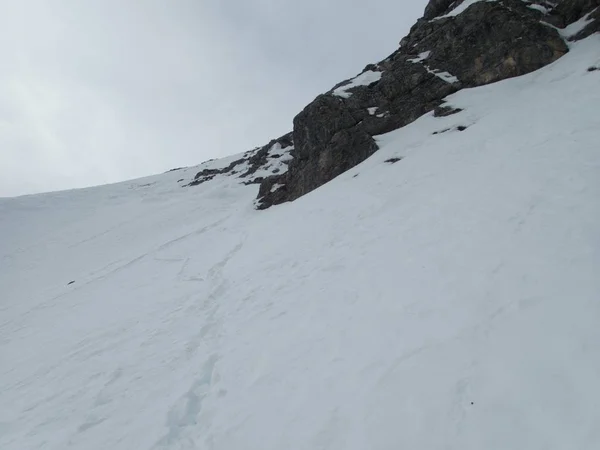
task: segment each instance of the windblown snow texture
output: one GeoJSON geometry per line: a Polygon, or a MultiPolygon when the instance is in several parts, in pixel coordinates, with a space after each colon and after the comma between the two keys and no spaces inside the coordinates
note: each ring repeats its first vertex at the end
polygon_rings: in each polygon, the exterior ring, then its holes
{"type": "MultiPolygon", "coordinates": [[[[450,95],[444,105],[457,113],[438,118],[431,112],[402,129],[376,137],[380,150],[367,160],[295,202],[258,212],[252,205],[259,187],[230,165],[255,153],[116,185],[0,200],[0,319],[0,446],[3,450],[260,449],[369,449],[544,450],[600,448],[599,413],[600,339],[600,160],[599,137],[600,71],[588,69],[600,66],[600,35],[572,44],[570,53],[535,73],[450,95]],[[184,189],[201,171],[215,169],[212,179],[184,189]]],[[[261,154],[256,172],[279,169],[292,145],[274,144],[261,154]]]]}

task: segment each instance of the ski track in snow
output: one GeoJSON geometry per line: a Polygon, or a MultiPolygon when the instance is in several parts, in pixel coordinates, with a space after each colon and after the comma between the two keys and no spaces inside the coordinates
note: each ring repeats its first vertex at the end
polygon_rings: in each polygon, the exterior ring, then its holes
{"type": "MultiPolygon", "coordinates": [[[[193,168],[108,186],[0,200],[0,387],[0,448],[4,450],[62,449],[93,450],[169,449],[333,449],[356,450],[402,448],[475,450],[597,448],[599,444],[600,310],[600,212],[599,91],[600,71],[588,72],[588,67],[600,65],[600,35],[573,44],[570,53],[553,64],[527,76],[456,93],[446,100],[464,111],[441,119],[428,114],[406,127],[378,137],[381,149],[365,162],[295,202],[260,211],[252,209],[257,185],[245,186],[232,177],[218,177],[197,187],[180,188],[177,179],[192,180],[197,170],[193,168]],[[403,157],[396,165],[383,162],[392,157],[403,157]]],[[[224,166],[234,157],[209,164],[224,166]]]]}

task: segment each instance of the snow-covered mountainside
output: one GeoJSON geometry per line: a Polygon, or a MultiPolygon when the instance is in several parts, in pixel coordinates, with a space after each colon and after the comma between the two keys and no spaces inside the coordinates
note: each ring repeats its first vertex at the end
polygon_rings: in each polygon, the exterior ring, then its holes
{"type": "Polygon", "coordinates": [[[292,144],[273,143],[250,163],[256,152],[116,185],[0,200],[0,448],[4,450],[55,449],[99,450],[166,449],[266,450],[297,449],[380,449],[535,450],[600,448],[600,201],[600,34],[572,44],[569,53],[536,73],[454,93],[445,104],[461,112],[441,118],[429,113],[404,128],[376,137],[380,150],[362,163],[300,199],[261,211],[255,209],[256,178],[284,168],[292,144]]]}

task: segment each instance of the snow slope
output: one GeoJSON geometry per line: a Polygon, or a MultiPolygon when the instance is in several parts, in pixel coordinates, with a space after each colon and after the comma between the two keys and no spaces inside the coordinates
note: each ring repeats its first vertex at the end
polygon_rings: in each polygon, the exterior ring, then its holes
{"type": "Polygon", "coordinates": [[[447,100],[464,111],[441,119],[428,114],[409,126],[380,137],[381,150],[367,161],[299,200],[263,211],[252,208],[257,185],[245,186],[232,176],[219,176],[196,187],[180,187],[179,179],[193,180],[194,168],[104,187],[0,200],[0,448],[4,450],[55,449],[99,450],[166,449],[266,450],[299,449],[380,449],[535,450],[600,448],[600,151],[600,72],[586,69],[600,65],[600,35],[575,44],[569,54],[535,74],[457,93],[447,100]]]}

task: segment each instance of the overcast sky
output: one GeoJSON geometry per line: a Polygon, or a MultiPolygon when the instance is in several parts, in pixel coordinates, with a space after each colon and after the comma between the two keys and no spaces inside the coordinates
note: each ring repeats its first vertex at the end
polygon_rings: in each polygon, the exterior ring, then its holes
{"type": "Polygon", "coordinates": [[[237,153],[261,145],[291,130],[293,117],[315,96],[391,53],[416,19],[420,17],[428,0],[0,0],[0,197],[108,183],[162,172],[174,167],[197,164],[207,159],[237,153]]]}

